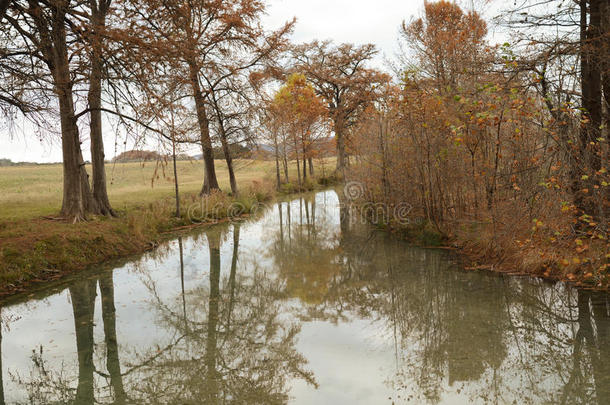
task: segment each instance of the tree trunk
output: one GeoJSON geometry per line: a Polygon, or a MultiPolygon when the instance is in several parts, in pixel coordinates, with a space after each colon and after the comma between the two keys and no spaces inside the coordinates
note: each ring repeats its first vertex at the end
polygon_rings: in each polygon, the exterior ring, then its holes
{"type": "Polygon", "coordinates": [[[282,160],[285,178],[285,182],[288,183],[289,181],[288,164],[287,153],[286,140],[284,139],[282,147],[283,149],[283,153],[282,160]]]}
{"type": "Polygon", "coordinates": [[[298,147],[297,142],[295,137],[294,147],[295,145],[295,153],[297,170],[297,174],[299,189],[301,189],[302,182],[301,181],[300,163],[298,151],[298,147]]]}
{"type": "Polygon", "coordinates": [[[54,90],[58,98],[60,114],[63,165],[63,197],[61,215],[71,219],[75,222],[85,219],[85,215],[89,204],[88,196],[89,194],[88,183],[80,146],[80,142],[74,107],[73,94],[73,83],[70,72],[65,28],[66,4],[59,4],[52,9],[52,15],[50,23],[43,16],[43,11],[38,3],[31,3],[28,12],[32,17],[40,33],[40,45],[53,78],[54,90]]]}
{"type": "Polygon", "coordinates": [[[579,152],[574,163],[577,167],[572,180],[572,189],[575,205],[580,211],[593,217],[598,217],[599,212],[595,203],[593,181],[594,183],[593,173],[601,169],[601,156],[595,145],[600,134],[600,128],[602,124],[602,94],[601,67],[602,63],[601,14],[601,0],[581,1],[580,39],[581,65],[581,78],[583,117],[584,122],[581,127],[578,145],[579,152]],[[589,16],[589,23],[587,27],[587,12],[589,16]]]}
{"type": "Polygon", "coordinates": [[[173,166],[174,176],[175,198],[176,210],[175,215],[177,218],[181,218],[180,200],[179,189],[179,185],[177,169],[176,154],[176,148],[175,135],[172,135],[172,152],[173,166]]]}
{"type": "Polygon", "coordinates": [[[603,42],[600,56],[602,77],[603,100],[605,104],[605,114],[603,115],[604,125],[606,130],[610,124],[610,1],[606,0],[602,5],[600,10],[601,20],[600,34],[603,42]]]}
{"type": "MultiPolygon", "coordinates": [[[[602,63],[601,67],[602,75],[603,106],[602,111],[603,115],[602,122],[605,131],[600,135],[608,139],[610,128],[610,1],[607,0],[602,3],[601,14],[601,23],[602,51],[600,59],[602,63]]],[[[607,232],[608,225],[610,218],[610,204],[605,204],[602,213],[602,217],[599,223],[603,225],[607,232]]],[[[605,156],[602,156],[602,166],[607,168],[610,161],[610,148],[606,147],[605,156]]],[[[610,191],[607,186],[602,192],[602,201],[610,201],[610,191]]]]}
{"type": "Polygon", "coordinates": [[[306,181],[307,177],[307,164],[306,151],[304,147],[303,150],[303,180],[306,181]]]}
{"type": "Polygon", "coordinates": [[[386,135],[384,131],[384,124],[383,119],[380,119],[379,126],[379,144],[381,159],[381,182],[383,190],[384,198],[383,202],[388,204],[389,200],[389,188],[387,170],[387,157],[385,143],[385,139],[384,139],[386,135]]]}
{"type": "Polygon", "coordinates": [[[220,135],[222,147],[229,174],[230,185],[232,194],[235,196],[239,196],[239,191],[237,185],[233,164],[233,160],[229,146],[225,129],[221,118],[219,116],[220,135]]]}
{"type": "Polygon", "coordinates": [[[308,158],[309,166],[309,172],[311,177],[313,178],[314,174],[313,162],[313,158],[311,157],[308,158]]]}
{"type": "Polygon", "coordinates": [[[478,218],[479,214],[478,192],[477,188],[476,175],[476,165],[475,152],[471,152],[471,170],[472,184],[472,188],[474,203],[474,219],[478,218]]]}
{"type": "Polygon", "coordinates": [[[195,63],[189,63],[190,75],[190,84],[193,91],[193,95],[195,103],[198,122],[200,133],[204,164],[205,168],[204,173],[205,178],[200,195],[204,195],[208,194],[213,190],[219,190],[215,169],[212,143],[209,130],[209,120],[205,108],[205,102],[199,82],[198,74],[195,63]]]}
{"type": "Polygon", "coordinates": [[[285,179],[286,182],[289,182],[288,166],[288,162],[286,156],[284,156],[283,159],[283,164],[285,179]]]}
{"type": "Polygon", "coordinates": [[[343,120],[337,117],[334,121],[336,141],[337,157],[336,170],[340,175],[344,175],[345,168],[346,164],[346,159],[345,142],[344,135],[343,120]]]}
{"type": "Polygon", "coordinates": [[[281,182],[280,166],[279,161],[279,150],[277,140],[275,137],[274,142],[275,159],[276,169],[276,173],[277,187],[276,187],[278,191],[280,190],[281,182]]]}
{"type": "Polygon", "coordinates": [[[56,74],[56,89],[59,103],[62,138],[63,170],[63,199],[61,213],[62,216],[70,218],[75,222],[85,219],[87,201],[84,197],[88,191],[85,187],[85,183],[82,174],[82,156],[80,150],[80,143],[79,134],[74,111],[71,86],[65,77],[69,77],[69,73],[67,67],[67,54],[66,56],[66,67],[56,74]]]}
{"type": "Polygon", "coordinates": [[[110,204],[107,191],[107,185],[105,167],[105,159],[103,139],[101,103],[103,62],[102,57],[102,43],[101,32],[104,28],[107,9],[109,2],[101,2],[99,9],[95,8],[95,2],[92,1],[91,7],[92,19],[91,24],[93,27],[91,59],[91,67],[88,100],[90,110],[90,142],[92,170],[92,192],[93,206],[91,211],[98,214],[113,216],[115,215],[110,204]]]}

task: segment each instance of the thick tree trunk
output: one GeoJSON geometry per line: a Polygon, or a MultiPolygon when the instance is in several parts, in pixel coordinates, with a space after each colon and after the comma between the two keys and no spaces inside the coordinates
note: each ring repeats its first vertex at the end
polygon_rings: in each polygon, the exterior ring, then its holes
{"type": "MultiPolygon", "coordinates": [[[[56,80],[56,91],[58,96],[62,137],[63,171],[63,199],[61,213],[62,216],[70,218],[75,222],[85,219],[85,215],[88,203],[85,197],[88,192],[88,188],[82,173],[84,169],[80,147],[80,142],[78,128],[76,124],[72,95],[71,85],[64,80],[56,80]]],[[[66,67],[66,72],[64,77],[70,77],[66,67]]]]}
{"type": "Polygon", "coordinates": [[[344,128],[344,124],[343,120],[339,117],[334,119],[336,143],[337,159],[336,166],[336,170],[340,175],[344,175],[347,160],[346,155],[345,145],[344,128]]]}
{"type": "Polygon", "coordinates": [[[583,78],[583,89],[587,87],[586,97],[583,98],[583,103],[590,121],[584,128],[583,136],[585,141],[593,141],[598,137],[600,128],[602,121],[602,93],[601,70],[602,62],[601,13],[601,4],[602,0],[589,0],[590,7],[589,11],[590,15],[590,19],[587,33],[587,42],[585,46],[585,51],[588,61],[588,67],[586,74],[583,78]]]}
{"type": "Polygon", "coordinates": [[[105,159],[103,139],[101,103],[103,62],[102,59],[102,53],[101,32],[105,26],[105,18],[108,1],[100,5],[100,9],[95,9],[95,2],[92,2],[92,19],[91,23],[93,27],[90,80],[88,96],[88,101],[90,110],[90,130],[92,174],[92,194],[93,204],[91,211],[97,214],[113,216],[115,215],[110,204],[107,191],[107,185],[105,167],[105,159]]]}
{"type": "Polygon", "coordinates": [[[573,170],[572,189],[575,205],[581,212],[596,218],[601,214],[594,193],[594,177],[591,175],[601,169],[601,155],[596,146],[597,140],[600,136],[600,128],[602,124],[602,70],[601,7],[602,0],[590,0],[586,2],[581,2],[581,18],[580,22],[581,36],[580,40],[581,64],[581,83],[582,91],[583,123],[581,127],[578,145],[579,152],[575,161],[576,170],[573,170]],[[587,13],[589,17],[589,22],[587,26],[587,13]]]}
{"type": "Polygon", "coordinates": [[[196,66],[194,62],[189,64],[190,74],[190,84],[193,92],[201,140],[204,164],[205,168],[204,173],[205,178],[200,195],[204,195],[208,194],[213,190],[219,190],[215,169],[212,143],[209,130],[209,121],[205,107],[205,102],[199,82],[196,66]]]}
{"type": "Polygon", "coordinates": [[[41,35],[41,46],[53,78],[54,90],[58,98],[60,116],[63,163],[63,197],[61,215],[70,218],[75,222],[85,219],[85,214],[90,205],[88,180],[80,147],[80,142],[74,107],[73,94],[73,83],[70,72],[65,26],[66,4],[58,4],[53,10],[51,24],[42,17],[43,13],[38,4],[33,3],[30,12],[40,32],[45,32],[49,35],[41,35]]]}
{"type": "MultiPolygon", "coordinates": [[[[82,187],[79,174],[78,161],[75,151],[75,144],[72,138],[74,136],[71,130],[62,130],[63,173],[63,198],[61,212],[61,216],[70,217],[75,221],[79,221],[85,219],[85,209],[81,191],[82,187]]],[[[62,122],[68,119],[62,117],[62,122]]]]}

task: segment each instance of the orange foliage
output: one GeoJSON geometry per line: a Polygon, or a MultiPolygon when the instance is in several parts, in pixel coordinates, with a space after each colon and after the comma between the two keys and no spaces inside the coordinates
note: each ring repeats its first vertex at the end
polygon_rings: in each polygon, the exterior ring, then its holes
{"type": "MultiPolygon", "coordinates": [[[[578,135],[580,112],[569,105],[562,106],[563,119],[559,122],[547,109],[543,98],[526,85],[530,77],[514,69],[515,61],[500,58],[507,49],[493,49],[484,42],[485,24],[476,14],[464,14],[453,2],[426,3],[426,17],[403,26],[404,34],[412,39],[419,62],[419,71],[407,70],[399,85],[387,87],[374,106],[368,109],[353,134],[353,152],[358,162],[350,172],[350,180],[358,180],[366,185],[368,200],[394,206],[407,203],[412,206],[412,220],[421,219],[453,242],[469,250],[475,260],[503,267],[573,279],[591,285],[603,286],[608,284],[609,249],[607,227],[593,216],[578,211],[573,203],[573,148],[566,149],[566,137],[578,135]]],[[[588,192],[600,207],[607,205],[609,178],[606,169],[594,170],[580,159],[583,176],[594,180],[588,192]]]]}

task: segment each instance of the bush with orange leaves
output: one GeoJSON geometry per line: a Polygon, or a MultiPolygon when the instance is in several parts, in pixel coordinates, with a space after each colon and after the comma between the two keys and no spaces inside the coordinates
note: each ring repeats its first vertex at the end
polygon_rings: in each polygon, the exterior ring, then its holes
{"type": "MultiPolygon", "coordinates": [[[[482,267],[508,271],[523,272],[563,279],[598,288],[606,288],[610,285],[608,230],[608,173],[604,166],[594,165],[596,154],[607,154],[607,139],[602,137],[585,148],[579,148],[577,141],[582,113],[567,102],[560,106],[560,114],[548,110],[546,101],[527,84],[532,78],[522,72],[506,47],[489,47],[483,42],[484,24],[475,13],[463,14],[455,4],[442,1],[426,4],[426,18],[403,26],[403,34],[413,42],[418,60],[418,70],[407,70],[398,85],[387,86],[375,105],[367,110],[353,131],[351,153],[355,157],[349,180],[356,180],[366,185],[365,199],[394,206],[405,203],[411,204],[413,219],[423,219],[447,240],[468,252],[475,268],[482,267]],[[463,32],[473,26],[480,34],[476,38],[463,32]],[[455,41],[468,41],[461,49],[455,41]]],[[[387,224],[398,229],[405,224],[387,224]]]]}

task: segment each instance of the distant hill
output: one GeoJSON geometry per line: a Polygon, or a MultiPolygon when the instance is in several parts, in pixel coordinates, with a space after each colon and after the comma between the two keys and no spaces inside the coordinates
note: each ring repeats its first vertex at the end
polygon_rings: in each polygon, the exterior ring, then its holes
{"type": "Polygon", "coordinates": [[[120,154],[113,159],[113,162],[121,163],[130,162],[153,161],[163,159],[163,156],[153,151],[148,151],[130,150],[132,151],[127,151],[120,154]]]}
{"type": "MultiPolygon", "coordinates": [[[[250,157],[251,153],[250,149],[246,147],[241,144],[233,144],[229,146],[233,158],[244,158],[246,159],[250,157]]],[[[225,159],[224,153],[221,147],[214,147],[213,150],[214,159],[225,159]]],[[[203,154],[199,154],[194,156],[191,158],[198,160],[203,160],[203,154]]]]}

